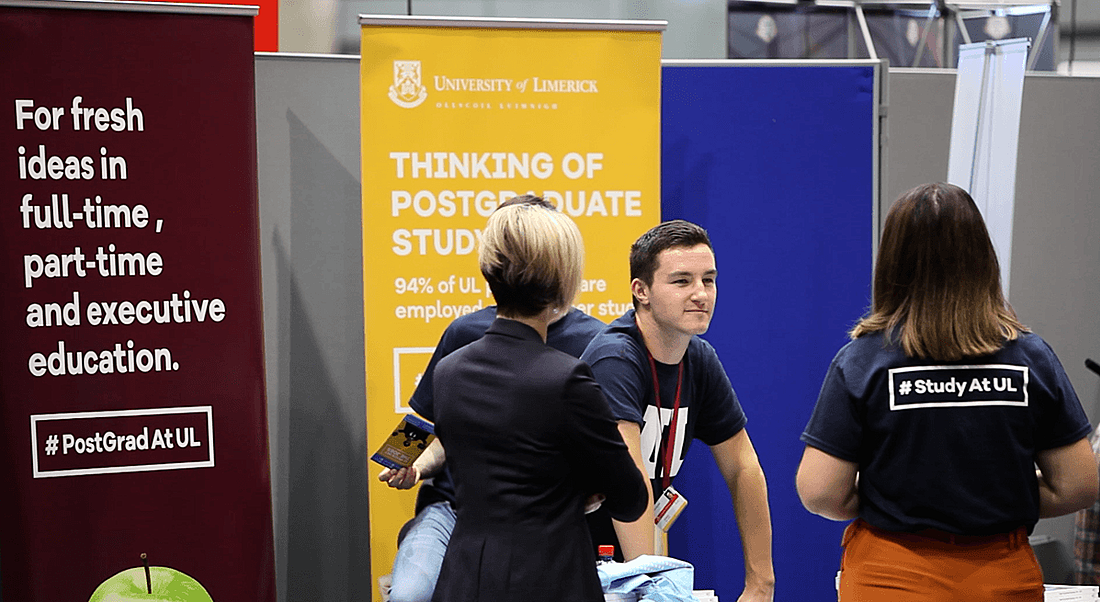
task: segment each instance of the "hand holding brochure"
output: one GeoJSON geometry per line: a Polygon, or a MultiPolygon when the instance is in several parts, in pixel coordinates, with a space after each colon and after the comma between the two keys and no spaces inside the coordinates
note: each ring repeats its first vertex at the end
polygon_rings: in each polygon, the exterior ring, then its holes
{"type": "Polygon", "coordinates": [[[433,424],[411,414],[405,416],[377,452],[371,456],[371,460],[386,467],[397,470],[401,468],[411,466],[414,462],[435,438],[433,424]]]}

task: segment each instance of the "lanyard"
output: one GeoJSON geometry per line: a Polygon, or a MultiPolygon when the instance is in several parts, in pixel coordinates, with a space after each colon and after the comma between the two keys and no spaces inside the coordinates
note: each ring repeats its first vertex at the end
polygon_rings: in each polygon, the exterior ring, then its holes
{"type": "MultiPolygon", "coordinates": [[[[671,467],[678,416],[678,411],[680,407],[683,370],[683,359],[678,363],[677,383],[668,436],[662,439],[659,449],[659,454],[662,461],[662,491],[667,490],[671,480],[671,467]]],[[[660,427],[661,400],[660,389],[655,360],[647,348],[647,355],[651,367],[656,405],[658,410],[658,426],[660,427]]]]}

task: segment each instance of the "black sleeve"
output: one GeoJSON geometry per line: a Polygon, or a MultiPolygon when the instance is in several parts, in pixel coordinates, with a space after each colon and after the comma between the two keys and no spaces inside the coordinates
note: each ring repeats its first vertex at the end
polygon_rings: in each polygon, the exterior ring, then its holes
{"type": "Polygon", "coordinates": [[[586,364],[579,363],[565,386],[565,412],[564,425],[570,460],[588,493],[603,493],[606,497],[603,505],[615,519],[625,522],[636,520],[649,508],[651,498],[648,484],[633,461],[613,419],[607,402],[586,364]]]}
{"type": "Polygon", "coordinates": [[[440,360],[456,350],[478,338],[480,334],[475,337],[468,335],[464,336],[456,331],[457,325],[453,323],[445,329],[413,394],[409,400],[409,406],[420,415],[432,422],[435,420],[433,382],[436,367],[440,360]]]}

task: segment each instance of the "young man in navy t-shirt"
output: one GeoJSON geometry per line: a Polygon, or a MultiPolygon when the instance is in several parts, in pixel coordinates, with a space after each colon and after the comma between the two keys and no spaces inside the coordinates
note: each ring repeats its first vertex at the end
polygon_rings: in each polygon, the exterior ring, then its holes
{"type": "MultiPolygon", "coordinates": [[[[693,438],[708,444],[731,493],[745,553],[745,586],[740,602],[771,601],[774,593],[774,573],[771,555],[771,528],[765,477],[745,427],[746,419],[728,378],[712,346],[697,336],[707,331],[715,307],[717,274],[713,249],[706,231],[694,224],[679,220],[660,224],[639,238],[631,248],[631,286],[635,308],[616,320],[590,343],[581,358],[592,366],[594,376],[605,393],[621,433],[642,471],[651,478],[655,499],[668,490],[693,438]]],[[[648,513],[634,523],[614,523],[625,558],[654,553],[654,514],[648,513]]]]}

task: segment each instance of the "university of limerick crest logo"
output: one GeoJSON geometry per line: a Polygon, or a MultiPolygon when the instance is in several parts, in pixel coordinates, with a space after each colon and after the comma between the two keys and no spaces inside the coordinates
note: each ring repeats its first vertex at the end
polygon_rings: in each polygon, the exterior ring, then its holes
{"type": "Polygon", "coordinates": [[[394,60],[394,83],[389,88],[389,98],[396,104],[405,108],[413,108],[421,104],[427,96],[426,88],[421,84],[421,61],[410,61],[394,60]]]}

